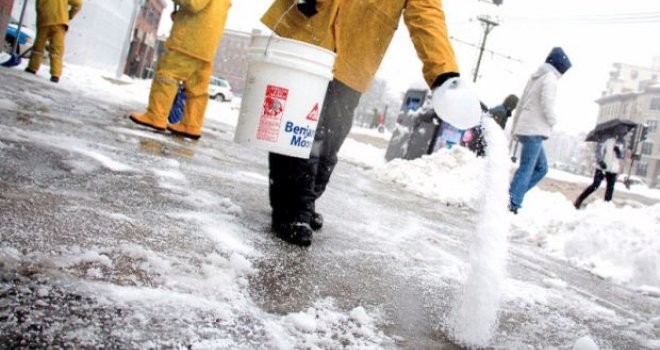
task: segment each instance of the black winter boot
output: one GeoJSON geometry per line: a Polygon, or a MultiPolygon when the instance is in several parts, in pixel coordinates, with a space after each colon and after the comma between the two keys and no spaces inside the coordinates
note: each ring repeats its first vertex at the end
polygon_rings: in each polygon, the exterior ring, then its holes
{"type": "Polygon", "coordinates": [[[311,227],[308,223],[303,222],[277,223],[274,222],[272,228],[276,235],[281,239],[289,243],[304,247],[310,246],[312,242],[313,231],[311,227]]]}
{"type": "Polygon", "coordinates": [[[314,213],[313,211],[312,217],[310,223],[310,227],[315,231],[316,231],[320,230],[323,226],[324,220],[323,216],[319,213],[315,211],[314,213]]]}

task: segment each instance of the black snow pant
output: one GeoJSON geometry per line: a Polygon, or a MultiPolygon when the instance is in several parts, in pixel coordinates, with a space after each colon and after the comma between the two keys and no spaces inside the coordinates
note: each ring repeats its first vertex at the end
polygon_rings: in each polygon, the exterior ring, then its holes
{"type": "Polygon", "coordinates": [[[323,194],[338,160],[337,155],[352,126],[354,113],[362,94],[337,80],[333,80],[329,84],[326,94],[309,159],[303,159],[273,153],[269,154],[270,181],[269,194],[272,211],[272,218],[274,223],[301,222],[310,222],[315,209],[315,201],[323,194]]]}
{"type": "Polygon", "coordinates": [[[597,168],[594,175],[593,183],[583,191],[575,202],[575,206],[579,208],[584,200],[591,194],[599,188],[601,183],[603,179],[606,179],[606,184],[605,201],[611,201],[617,176],[617,173],[605,172],[597,168]]]}

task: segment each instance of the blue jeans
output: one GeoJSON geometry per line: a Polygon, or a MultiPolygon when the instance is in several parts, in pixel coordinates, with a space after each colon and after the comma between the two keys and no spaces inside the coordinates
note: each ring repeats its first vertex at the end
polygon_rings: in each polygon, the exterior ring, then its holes
{"type": "Polygon", "coordinates": [[[547,161],[543,147],[543,137],[539,136],[518,136],[518,139],[522,146],[519,168],[516,171],[510,186],[510,200],[511,208],[517,210],[522,206],[523,199],[526,193],[532,188],[547,174],[548,170],[547,161]]]}

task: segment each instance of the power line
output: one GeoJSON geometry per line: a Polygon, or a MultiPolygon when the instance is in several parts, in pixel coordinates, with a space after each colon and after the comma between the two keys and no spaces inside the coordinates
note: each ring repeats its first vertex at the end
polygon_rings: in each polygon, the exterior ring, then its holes
{"type": "MultiPolygon", "coordinates": [[[[520,63],[524,63],[524,61],[513,57],[509,55],[503,54],[492,50],[486,49],[485,48],[484,52],[487,52],[494,56],[498,56],[508,60],[514,61],[520,63]]],[[[452,36],[450,36],[450,39],[461,44],[479,49],[480,45],[465,41],[452,36]]]]}
{"type": "Polygon", "coordinates": [[[567,22],[583,24],[635,24],[656,23],[660,24],[660,12],[637,12],[639,13],[616,14],[590,15],[583,15],[568,17],[564,16],[560,17],[503,17],[506,21],[515,22],[567,22]]]}

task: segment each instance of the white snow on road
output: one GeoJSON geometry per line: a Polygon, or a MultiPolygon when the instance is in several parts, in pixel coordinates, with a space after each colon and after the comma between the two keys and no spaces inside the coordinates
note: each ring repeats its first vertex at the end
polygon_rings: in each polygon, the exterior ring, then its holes
{"type": "MultiPolygon", "coordinates": [[[[22,265],[30,265],[42,272],[67,273],[81,277],[79,286],[109,303],[125,305],[134,310],[137,324],[149,322],[148,315],[172,313],[172,322],[206,312],[227,323],[238,317],[253,317],[263,322],[263,331],[276,349],[307,348],[381,349],[394,341],[380,330],[382,318],[378,309],[358,306],[343,311],[331,297],[316,301],[311,307],[284,314],[268,313],[258,308],[248,296],[248,277],[256,272],[252,261],[263,254],[252,242],[260,240],[237,222],[244,211],[229,198],[197,189],[181,170],[177,161],[169,160],[145,166],[120,157],[111,150],[80,142],[65,136],[52,136],[15,130],[2,126],[0,132],[4,141],[27,141],[52,146],[84,156],[95,164],[114,171],[135,171],[153,174],[164,194],[189,206],[191,210],[162,214],[179,224],[197,228],[186,238],[206,240],[211,245],[206,255],[190,256],[178,247],[170,247],[170,251],[156,251],[138,243],[90,247],[57,246],[48,252],[21,252],[9,246],[0,245],[0,261],[5,269],[17,269],[22,265]],[[133,281],[111,281],[114,275],[126,275],[127,268],[133,281]]],[[[608,203],[597,202],[578,212],[562,194],[533,189],[526,198],[525,209],[517,216],[505,213],[512,224],[510,238],[525,244],[540,246],[550,255],[563,259],[576,266],[648,294],[660,293],[660,205],[640,208],[617,208],[608,203]]],[[[477,158],[467,150],[457,147],[412,161],[396,160],[387,163],[383,161],[384,150],[349,139],[340,153],[341,160],[365,167],[364,175],[415,194],[453,205],[476,208],[481,204],[483,174],[487,168],[486,160],[477,158]]],[[[67,75],[58,87],[99,99],[107,99],[133,106],[144,106],[147,100],[150,81],[134,81],[124,77],[117,80],[95,70],[67,65],[67,75]]],[[[465,274],[468,264],[457,259],[452,251],[437,242],[436,232],[414,238],[426,243],[412,254],[396,256],[412,264],[432,265],[434,269],[428,278],[461,279],[465,274]]],[[[546,278],[539,285],[510,279],[503,281],[502,300],[545,305],[561,300],[572,286],[559,278],[546,278]]],[[[219,123],[236,125],[238,99],[231,103],[209,102],[205,132],[219,132],[213,127],[219,123]]],[[[398,247],[418,226],[412,223],[403,230],[392,232],[376,224],[364,228],[367,234],[377,235],[385,247],[398,247]]],[[[197,349],[230,348],[241,347],[217,328],[202,330],[208,334],[191,345],[197,349]]],[[[161,141],[164,136],[139,130],[116,127],[111,130],[132,143],[137,136],[161,141]]],[[[241,172],[233,174],[251,184],[267,187],[266,175],[241,172]]],[[[564,348],[589,350],[594,340],[580,336],[571,344],[564,344],[564,348]]],[[[107,212],[98,212],[113,221],[134,223],[139,213],[133,217],[107,212]]],[[[593,303],[586,306],[585,314],[595,313],[616,316],[593,303]]],[[[72,159],[71,164],[81,172],[94,170],[72,159]]],[[[153,229],[159,236],[168,234],[167,226],[153,229]]],[[[645,339],[647,346],[659,348],[657,339],[645,339]]],[[[14,105],[0,99],[0,108],[15,109],[14,105]]],[[[660,330],[660,322],[649,320],[649,326],[660,330]]],[[[198,153],[211,154],[216,150],[198,149],[198,153]]],[[[43,97],[27,96],[45,104],[43,97]]],[[[37,79],[47,79],[47,73],[41,72],[37,79]]],[[[584,300],[575,298],[574,305],[580,305],[584,300]]],[[[400,217],[398,221],[405,223],[408,218],[400,217]]],[[[0,142],[0,154],[6,148],[0,142]]]]}

